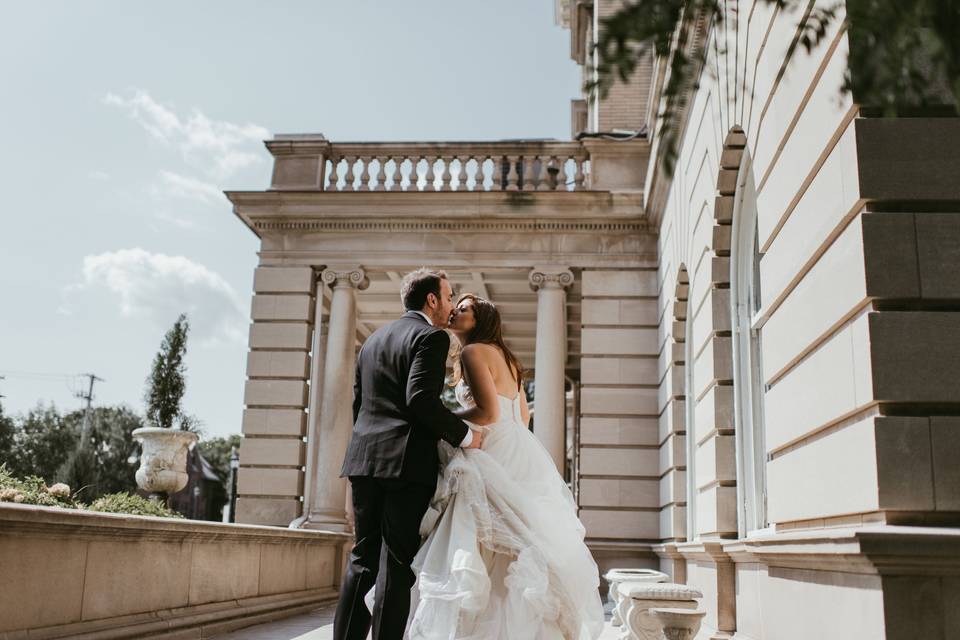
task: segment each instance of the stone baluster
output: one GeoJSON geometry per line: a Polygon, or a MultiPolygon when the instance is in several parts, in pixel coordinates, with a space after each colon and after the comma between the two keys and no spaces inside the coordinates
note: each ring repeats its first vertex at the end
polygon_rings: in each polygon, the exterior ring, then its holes
{"type": "Polygon", "coordinates": [[[418,168],[420,157],[418,156],[414,155],[409,157],[410,164],[409,181],[406,191],[418,191],[418,179],[419,181],[418,168]]]}
{"type": "Polygon", "coordinates": [[[486,160],[486,157],[481,155],[477,155],[472,157],[476,161],[476,166],[474,176],[474,182],[473,191],[484,191],[484,182],[485,178],[484,171],[484,164],[486,160]]]}
{"type": "Polygon", "coordinates": [[[504,174],[503,171],[504,167],[507,160],[506,156],[494,155],[496,156],[492,156],[493,163],[492,180],[493,183],[492,190],[497,191],[504,190],[503,179],[504,174]]]}
{"type": "Polygon", "coordinates": [[[385,175],[384,174],[383,190],[388,191],[394,191],[399,183],[398,178],[400,177],[399,172],[400,163],[403,159],[391,156],[389,156],[385,158],[383,170],[385,175]],[[394,163],[395,170],[387,177],[385,173],[386,169],[386,164],[391,161],[394,163]]]}
{"type": "Polygon", "coordinates": [[[369,191],[370,187],[372,163],[372,158],[358,157],[360,165],[358,174],[359,180],[357,191],[369,191]]]}
{"type": "Polygon", "coordinates": [[[452,157],[448,156],[438,158],[443,164],[441,171],[440,178],[440,191],[450,191],[452,187],[451,186],[452,178],[451,169],[452,157]]]}
{"type": "Polygon", "coordinates": [[[425,176],[425,182],[424,191],[436,191],[435,184],[434,184],[436,176],[435,177],[434,166],[436,160],[436,156],[427,156],[425,157],[427,164],[427,170],[425,176]]]}
{"type": "Polygon", "coordinates": [[[567,355],[566,316],[566,288],[572,285],[574,277],[572,272],[564,267],[537,267],[529,273],[529,284],[537,293],[536,339],[535,352],[535,381],[536,385],[534,423],[534,433],[545,447],[562,475],[564,474],[566,457],[566,427],[565,368],[567,355]]]}
{"type": "Polygon", "coordinates": [[[353,267],[332,267],[322,271],[321,280],[332,288],[329,324],[324,361],[322,399],[320,406],[319,425],[317,436],[315,473],[310,511],[305,528],[348,531],[346,511],[346,483],[339,474],[352,429],[352,394],[356,347],[356,292],[366,288],[369,283],[362,268],[353,267]]]}
{"type": "Polygon", "coordinates": [[[537,185],[537,191],[546,191],[555,189],[555,172],[557,160],[555,156],[540,156],[541,160],[540,166],[541,168],[540,175],[540,179],[537,185]]]}
{"type": "Polygon", "coordinates": [[[522,184],[522,190],[531,191],[535,190],[536,180],[536,156],[530,155],[525,155],[522,157],[523,161],[523,168],[524,170],[522,184]]]}
{"type": "Polygon", "coordinates": [[[376,184],[374,188],[375,191],[385,191],[386,189],[385,185],[386,179],[386,165],[388,160],[388,156],[377,156],[378,166],[378,170],[376,178],[376,184]]]}
{"type": "Polygon", "coordinates": [[[329,191],[337,191],[339,187],[338,183],[339,179],[339,172],[340,158],[331,155],[330,160],[330,168],[328,174],[329,181],[326,190],[329,191]]]}
{"type": "Polygon", "coordinates": [[[558,161],[555,189],[561,191],[567,191],[567,180],[566,165],[568,161],[568,157],[564,156],[559,156],[558,161]]]}
{"type": "Polygon", "coordinates": [[[520,156],[514,155],[508,155],[507,159],[509,166],[507,177],[507,181],[506,190],[511,191],[519,190],[518,181],[517,165],[518,165],[520,156]]]}
{"type": "Polygon", "coordinates": [[[579,191],[583,190],[585,177],[584,170],[585,158],[576,156],[575,155],[574,160],[576,171],[574,179],[574,190],[579,191]]]}
{"type": "Polygon", "coordinates": [[[356,157],[350,156],[345,156],[346,166],[346,170],[345,181],[343,190],[348,191],[354,191],[355,189],[354,183],[355,181],[354,165],[356,161],[356,157]]]}

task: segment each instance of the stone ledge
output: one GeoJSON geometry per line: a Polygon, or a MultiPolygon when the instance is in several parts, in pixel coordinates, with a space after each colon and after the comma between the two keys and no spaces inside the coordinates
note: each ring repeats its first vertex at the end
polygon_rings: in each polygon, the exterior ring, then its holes
{"type": "Polygon", "coordinates": [[[960,529],[880,525],[872,527],[806,531],[780,533],[721,543],[723,551],[736,563],[762,563],[768,566],[876,575],[903,575],[960,576],[960,529]]]}
{"type": "Polygon", "coordinates": [[[148,636],[207,637],[209,629],[225,630],[287,615],[335,598],[349,536],[345,534],[89,512],[38,506],[2,504],[0,508],[0,561],[6,580],[0,582],[0,640],[27,638],[136,638],[148,636]]]}
{"type": "Polygon", "coordinates": [[[93,537],[100,539],[104,536],[142,540],[174,542],[204,541],[281,544],[293,542],[343,544],[352,539],[348,534],[323,531],[312,531],[255,525],[230,524],[202,521],[89,512],[69,509],[3,503],[0,507],[0,536],[51,536],[70,535],[72,540],[93,537]]]}

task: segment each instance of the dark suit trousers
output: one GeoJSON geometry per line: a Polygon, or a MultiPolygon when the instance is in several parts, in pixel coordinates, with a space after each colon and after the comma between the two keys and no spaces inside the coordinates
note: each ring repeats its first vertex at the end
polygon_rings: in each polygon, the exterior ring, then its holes
{"type": "Polygon", "coordinates": [[[375,604],[372,614],[373,640],[401,640],[405,628],[410,608],[410,590],[416,579],[410,566],[420,546],[419,525],[433,495],[434,487],[398,479],[384,479],[365,477],[350,477],[355,517],[355,531],[356,543],[351,552],[342,585],[334,623],[333,640],[365,640],[371,625],[371,616],[363,601],[364,595],[375,585],[375,604]]]}

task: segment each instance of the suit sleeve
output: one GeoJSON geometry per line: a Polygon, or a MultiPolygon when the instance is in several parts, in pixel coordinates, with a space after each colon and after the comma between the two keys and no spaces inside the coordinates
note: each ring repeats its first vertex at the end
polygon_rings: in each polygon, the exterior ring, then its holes
{"type": "Polygon", "coordinates": [[[445,365],[450,339],[445,331],[439,330],[431,333],[421,340],[414,354],[406,388],[406,402],[420,424],[433,431],[437,438],[441,438],[455,447],[459,447],[470,428],[445,407],[440,399],[439,392],[444,381],[445,365]]]}
{"type": "Polygon", "coordinates": [[[360,359],[359,354],[355,365],[355,379],[353,393],[353,401],[352,405],[353,423],[356,424],[362,402],[362,391],[361,376],[360,359]]]}

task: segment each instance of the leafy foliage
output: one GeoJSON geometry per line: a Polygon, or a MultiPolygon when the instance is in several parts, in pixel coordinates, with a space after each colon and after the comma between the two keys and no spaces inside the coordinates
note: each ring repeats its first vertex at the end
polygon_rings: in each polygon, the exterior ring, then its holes
{"type": "Polygon", "coordinates": [[[187,350],[187,340],[189,329],[189,323],[185,314],[181,314],[170,330],[165,334],[160,350],[154,358],[150,374],[147,379],[144,400],[146,404],[146,415],[148,422],[157,427],[166,428],[173,428],[176,422],[180,427],[192,425],[191,419],[186,417],[182,410],[182,400],[186,387],[186,366],[184,360],[187,350]]]}
{"type": "Polygon", "coordinates": [[[56,486],[48,487],[42,478],[35,476],[27,476],[20,480],[5,464],[0,464],[0,502],[8,502],[46,506],[78,507],[83,506],[75,501],[68,488],[64,491],[58,490],[65,488],[56,486]]]}
{"type": "Polygon", "coordinates": [[[67,459],[57,473],[57,480],[75,489],[74,496],[94,496],[98,495],[99,477],[96,459],[92,451],[87,447],[76,447],[70,453],[67,459]]]}
{"type": "Polygon", "coordinates": [[[226,481],[229,476],[230,468],[230,460],[233,446],[239,448],[243,436],[237,434],[233,434],[229,436],[214,438],[200,441],[197,446],[201,454],[214,468],[223,481],[226,481]]]}
{"type": "Polygon", "coordinates": [[[115,513],[121,513],[134,515],[176,518],[184,518],[181,514],[169,509],[161,502],[125,493],[115,493],[98,498],[88,507],[88,511],[115,513]]]}
{"type": "Polygon", "coordinates": [[[138,446],[132,438],[132,431],[143,426],[142,418],[125,406],[92,408],[88,448],[89,456],[78,462],[74,453],[78,445],[83,419],[83,410],[74,411],[62,416],[53,405],[39,405],[27,414],[11,418],[0,416],[0,443],[5,438],[7,443],[0,447],[0,463],[5,463],[10,472],[18,477],[37,476],[49,482],[60,479],[79,489],[87,500],[108,493],[137,490],[134,474],[138,461],[138,446]],[[92,467],[96,472],[95,476],[77,474],[92,467]]]}
{"type": "MultiPolygon", "coordinates": [[[[869,110],[888,115],[903,115],[933,109],[953,114],[960,97],[960,0],[847,0],[819,6],[810,0],[756,0],[775,6],[778,11],[802,14],[793,48],[802,47],[809,53],[819,45],[846,8],[844,25],[849,31],[848,67],[841,91],[851,93],[855,101],[869,110]]],[[[628,82],[641,59],[652,51],[670,63],[662,95],[660,142],[663,148],[665,169],[672,175],[689,88],[697,83],[704,52],[687,50],[694,22],[702,18],[717,28],[728,16],[728,3],[717,0],[634,0],[600,21],[599,36],[592,52],[597,79],[586,85],[588,93],[598,92],[604,97],[615,81],[628,82]]]]}

